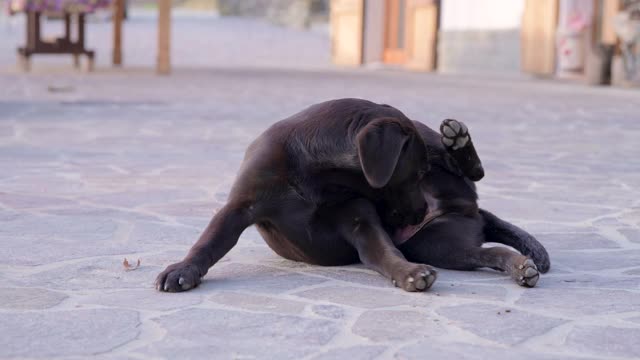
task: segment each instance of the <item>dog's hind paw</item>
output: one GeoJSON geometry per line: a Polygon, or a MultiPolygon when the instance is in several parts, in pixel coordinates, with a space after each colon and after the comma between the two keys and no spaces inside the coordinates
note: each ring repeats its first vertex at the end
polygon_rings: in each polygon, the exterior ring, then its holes
{"type": "MultiPolygon", "coordinates": [[[[462,173],[466,177],[473,181],[478,181],[484,177],[484,170],[471,139],[469,132],[465,124],[453,119],[445,119],[440,126],[440,131],[442,136],[441,140],[444,146],[447,151],[455,161],[457,167],[462,173]]],[[[456,167],[452,166],[454,174],[456,167]]]]}
{"type": "Polygon", "coordinates": [[[404,269],[397,271],[394,275],[392,281],[395,286],[403,288],[405,291],[414,292],[419,292],[428,290],[433,284],[437,277],[437,271],[428,265],[420,264],[409,264],[410,266],[404,269]]]}
{"type": "Polygon", "coordinates": [[[537,283],[539,279],[540,275],[538,270],[532,259],[527,258],[524,262],[516,266],[511,275],[518,284],[525,287],[534,287],[537,283]]]}
{"type": "Polygon", "coordinates": [[[169,266],[161,273],[158,276],[155,283],[156,290],[163,292],[180,292],[189,290],[198,286],[201,281],[200,273],[195,265],[181,262],[169,266]]]}
{"type": "Polygon", "coordinates": [[[466,125],[463,123],[453,119],[447,119],[442,122],[440,127],[440,131],[442,135],[442,142],[446,148],[455,150],[459,149],[463,147],[469,142],[470,138],[466,125]]]}

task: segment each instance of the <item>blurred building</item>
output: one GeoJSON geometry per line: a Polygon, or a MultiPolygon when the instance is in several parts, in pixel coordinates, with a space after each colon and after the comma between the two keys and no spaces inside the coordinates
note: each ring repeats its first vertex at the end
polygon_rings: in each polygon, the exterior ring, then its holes
{"type": "MultiPolygon", "coordinates": [[[[620,61],[628,64],[634,60],[623,59],[619,38],[614,25],[622,10],[640,2],[631,0],[362,0],[332,0],[330,4],[332,39],[332,57],[335,64],[357,66],[376,64],[386,64],[414,70],[465,73],[500,73],[504,74],[524,72],[544,76],[583,79],[591,83],[603,83],[620,71],[620,61]]],[[[638,27],[637,41],[640,41],[640,27],[638,27]]]]}
{"type": "Polygon", "coordinates": [[[265,18],[277,24],[298,28],[307,28],[314,22],[326,22],[328,14],[329,0],[222,0],[217,0],[217,9],[221,15],[225,16],[229,15],[234,16],[249,16],[265,18]]]}

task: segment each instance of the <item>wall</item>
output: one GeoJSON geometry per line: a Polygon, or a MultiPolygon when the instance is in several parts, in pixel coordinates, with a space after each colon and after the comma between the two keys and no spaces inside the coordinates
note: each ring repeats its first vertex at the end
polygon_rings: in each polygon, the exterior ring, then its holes
{"type": "Polygon", "coordinates": [[[313,21],[328,22],[329,0],[217,0],[218,11],[224,16],[244,16],[263,17],[277,24],[298,28],[305,28],[310,26],[313,21]]]}
{"type": "Polygon", "coordinates": [[[384,44],[384,32],[385,28],[384,17],[385,6],[383,1],[379,0],[369,0],[365,2],[364,34],[363,51],[363,61],[365,64],[378,63],[382,62],[382,56],[384,44]]]}
{"type": "Polygon", "coordinates": [[[463,73],[503,74],[507,75],[520,73],[520,28],[525,0],[442,0],[441,17],[438,50],[438,67],[440,72],[463,73]]]}

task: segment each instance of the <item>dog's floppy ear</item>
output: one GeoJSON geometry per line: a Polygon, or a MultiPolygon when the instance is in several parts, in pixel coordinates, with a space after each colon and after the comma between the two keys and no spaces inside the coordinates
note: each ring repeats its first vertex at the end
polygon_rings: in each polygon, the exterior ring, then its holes
{"type": "Polygon", "coordinates": [[[393,119],[387,118],[384,118],[375,120],[368,124],[359,131],[356,137],[356,142],[360,163],[368,183],[374,188],[380,188],[386,185],[392,177],[403,148],[409,139],[409,136],[403,132],[400,126],[393,119]]]}

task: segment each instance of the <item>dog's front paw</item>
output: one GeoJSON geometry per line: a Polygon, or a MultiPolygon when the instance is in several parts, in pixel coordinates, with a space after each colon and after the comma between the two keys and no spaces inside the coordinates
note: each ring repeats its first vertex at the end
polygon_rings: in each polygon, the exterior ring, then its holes
{"type": "Polygon", "coordinates": [[[525,261],[515,266],[515,269],[513,269],[511,274],[515,281],[520,285],[526,287],[534,287],[537,283],[539,279],[540,275],[538,270],[532,259],[528,258],[525,258],[525,261]]]}
{"type": "Polygon", "coordinates": [[[442,142],[447,149],[451,149],[455,150],[459,149],[463,147],[469,142],[470,138],[466,125],[463,123],[453,119],[447,119],[442,122],[440,127],[440,131],[442,135],[442,142]]]}
{"type": "Polygon", "coordinates": [[[437,271],[428,265],[420,264],[412,264],[410,263],[402,269],[397,270],[394,274],[392,281],[394,285],[400,287],[409,292],[418,292],[425,291],[430,288],[437,278],[437,271]]]}
{"type": "Polygon", "coordinates": [[[169,266],[161,273],[160,273],[156,279],[155,286],[158,291],[165,292],[180,292],[189,290],[198,286],[201,281],[201,276],[197,266],[189,263],[182,262],[176,263],[169,266]]]}

